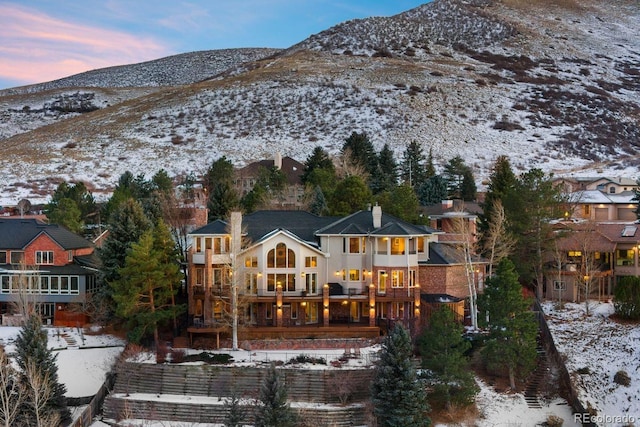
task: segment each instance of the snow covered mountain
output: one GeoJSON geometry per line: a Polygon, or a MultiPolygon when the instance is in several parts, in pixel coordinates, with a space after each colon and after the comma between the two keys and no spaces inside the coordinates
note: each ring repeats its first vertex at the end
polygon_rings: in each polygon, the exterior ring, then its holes
{"type": "Polygon", "coordinates": [[[84,180],[97,193],[108,192],[123,171],[152,174],[162,167],[174,175],[204,172],[212,161],[224,155],[239,164],[281,153],[303,161],[318,144],[336,154],[351,131],[367,132],[378,149],[387,142],[399,158],[410,140],[419,141],[441,165],[460,154],[482,180],[498,155],[507,154],[518,172],[537,167],[560,174],[636,176],[640,137],[640,4],[631,0],[602,2],[595,0],[437,0],[395,16],[348,21],[315,35],[284,51],[266,50],[244,56],[211,50],[202,64],[224,64],[218,69],[184,77],[196,53],[173,57],[151,72],[142,64],[94,71],[94,77],[71,76],[62,87],[52,83],[0,91],[0,192],[2,200],[45,197],[60,180],[84,180]],[[118,81],[133,82],[118,88],[118,81]],[[178,76],[167,82],[161,76],[178,76]],[[225,62],[221,55],[234,58],[225,62]]]}

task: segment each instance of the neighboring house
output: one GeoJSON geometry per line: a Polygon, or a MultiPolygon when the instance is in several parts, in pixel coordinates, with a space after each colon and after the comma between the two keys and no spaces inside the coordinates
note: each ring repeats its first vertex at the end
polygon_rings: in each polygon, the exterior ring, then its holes
{"type": "Polygon", "coordinates": [[[17,305],[25,302],[34,305],[45,321],[60,325],[75,326],[86,322],[85,316],[69,310],[69,304],[85,304],[88,295],[96,290],[97,260],[94,254],[94,244],[60,226],[46,224],[33,219],[18,219],[0,218],[0,308],[3,315],[13,314],[17,305]]]}
{"type": "Polygon", "coordinates": [[[570,193],[595,190],[609,194],[617,194],[623,192],[636,190],[640,187],[637,181],[629,178],[621,177],[617,178],[601,177],[558,177],[553,180],[554,184],[560,186],[564,193],[570,193]]]}
{"type": "Polygon", "coordinates": [[[565,224],[561,236],[558,240],[556,256],[549,259],[547,264],[545,297],[549,299],[583,302],[586,296],[590,299],[607,300],[613,298],[613,291],[620,278],[626,276],[640,276],[640,223],[603,223],[599,224],[587,223],[565,224]]]}
{"type": "Polygon", "coordinates": [[[637,219],[635,212],[638,206],[638,202],[635,198],[635,192],[630,190],[614,193],[610,193],[597,190],[586,190],[570,193],[568,198],[569,202],[565,210],[565,215],[566,219],[588,220],[598,222],[627,221],[633,221],[637,219]]]}
{"type": "Polygon", "coordinates": [[[304,165],[290,157],[282,157],[278,152],[272,160],[265,160],[254,162],[234,171],[234,186],[238,194],[242,197],[252,190],[258,180],[261,169],[268,169],[275,168],[283,172],[286,178],[286,185],[279,198],[270,208],[275,209],[300,209],[303,205],[303,199],[305,187],[302,181],[302,175],[304,171],[304,165]]]}
{"type": "Polygon", "coordinates": [[[460,286],[457,273],[447,274],[446,269],[465,270],[440,256],[430,257],[430,250],[437,241],[438,235],[428,228],[411,224],[383,213],[378,205],[369,210],[361,211],[343,218],[321,217],[302,211],[259,211],[243,217],[236,212],[229,223],[218,220],[190,234],[193,243],[189,259],[189,315],[192,322],[189,333],[228,332],[231,307],[232,285],[238,286],[239,315],[243,337],[377,336],[394,321],[400,321],[410,326],[420,319],[424,295],[429,293],[431,284],[437,294],[452,292],[456,303],[468,295],[468,286],[460,286]]]}

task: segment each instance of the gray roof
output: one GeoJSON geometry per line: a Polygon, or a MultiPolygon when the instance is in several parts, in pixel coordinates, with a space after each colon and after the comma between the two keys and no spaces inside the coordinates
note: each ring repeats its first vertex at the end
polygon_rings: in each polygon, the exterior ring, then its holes
{"type": "Polygon", "coordinates": [[[426,227],[418,226],[404,221],[396,217],[383,213],[382,212],[381,227],[374,229],[372,212],[368,210],[362,210],[348,216],[335,221],[323,228],[318,230],[316,234],[321,235],[370,235],[401,236],[420,235],[429,234],[430,232],[426,227]]]}
{"type": "Polygon", "coordinates": [[[34,219],[14,219],[2,218],[0,221],[0,249],[9,250],[21,250],[27,247],[30,242],[43,233],[47,235],[65,250],[93,247],[92,243],[82,237],[75,234],[63,227],[58,225],[43,223],[34,219]]]}

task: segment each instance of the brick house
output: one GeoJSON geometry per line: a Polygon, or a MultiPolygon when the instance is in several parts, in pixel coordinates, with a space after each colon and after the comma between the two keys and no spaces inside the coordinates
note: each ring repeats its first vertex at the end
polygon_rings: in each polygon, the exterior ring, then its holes
{"type": "Polygon", "coordinates": [[[34,305],[45,321],[60,325],[66,324],[75,326],[86,322],[86,316],[68,310],[70,304],[85,304],[88,295],[96,290],[96,277],[98,270],[98,263],[92,243],[61,226],[46,224],[34,219],[17,219],[1,218],[0,223],[0,309],[4,318],[14,312],[17,303],[21,300],[34,305]]]}
{"type": "MultiPolygon", "coordinates": [[[[321,217],[302,211],[259,211],[245,216],[235,213],[230,222],[215,221],[191,233],[192,245],[189,258],[188,310],[191,323],[189,330],[192,334],[227,331],[233,286],[237,286],[240,322],[243,326],[240,335],[245,338],[256,336],[378,336],[392,321],[400,321],[410,326],[420,321],[423,294],[452,292],[454,297],[464,298],[468,296],[464,267],[457,263],[462,257],[454,257],[455,247],[438,241],[439,234],[430,228],[411,224],[383,213],[379,206],[344,217],[321,217]]],[[[484,271],[483,264],[478,263],[478,270],[484,271]]]]}

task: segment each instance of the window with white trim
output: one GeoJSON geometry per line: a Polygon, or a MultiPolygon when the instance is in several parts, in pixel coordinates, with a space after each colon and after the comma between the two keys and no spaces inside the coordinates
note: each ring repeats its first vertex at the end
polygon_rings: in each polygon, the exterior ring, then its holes
{"type": "Polygon", "coordinates": [[[52,251],[36,251],[35,254],[36,264],[41,265],[50,265],[54,263],[54,252],[52,251]]]}

